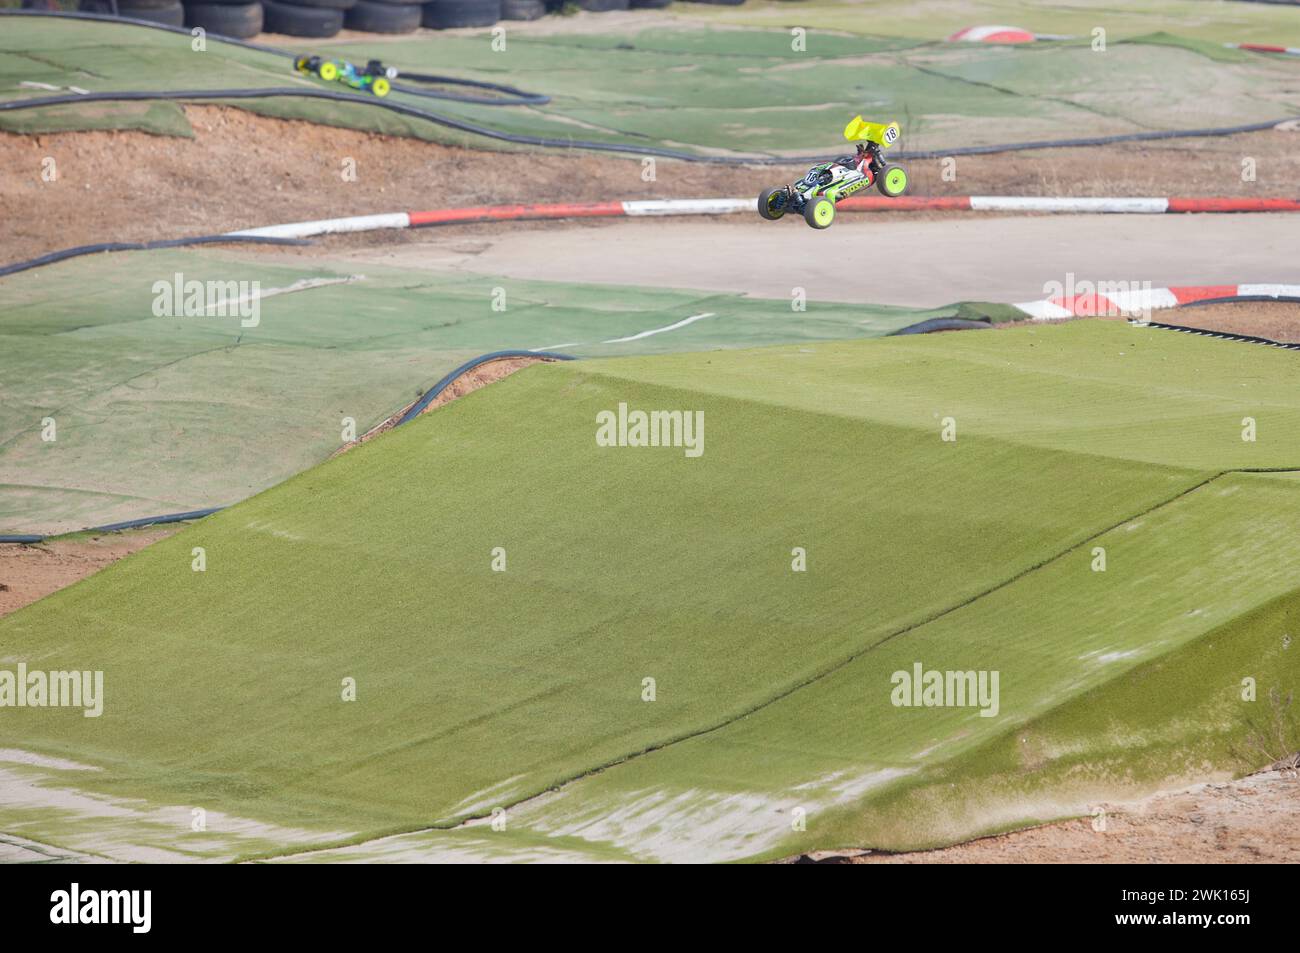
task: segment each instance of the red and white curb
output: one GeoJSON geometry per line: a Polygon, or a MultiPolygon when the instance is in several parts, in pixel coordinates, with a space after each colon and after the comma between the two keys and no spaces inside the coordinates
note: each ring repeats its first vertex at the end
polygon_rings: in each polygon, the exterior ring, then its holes
{"type": "MultiPolygon", "coordinates": [[[[583,203],[552,203],[470,207],[417,212],[400,212],[326,219],[253,228],[224,233],[230,237],[304,238],[326,234],[499,221],[544,220],[596,217],[644,217],[739,214],[756,212],[755,198],[712,198],[704,199],[611,201],[583,203]]],[[[1091,197],[1075,198],[1000,196],[904,196],[892,199],[881,196],[863,196],[844,199],[837,208],[848,211],[892,211],[955,210],[1005,212],[1124,214],[1287,212],[1300,212],[1300,199],[1270,198],[1091,197]]]]}
{"type": "Polygon", "coordinates": [[[1224,43],[1225,47],[1250,51],[1255,52],[1259,52],[1281,54],[1295,56],[1300,56],[1300,48],[1262,44],[1248,43],[1224,43]]]}
{"type": "Polygon", "coordinates": [[[1247,298],[1300,301],[1300,285],[1274,284],[1247,284],[1153,288],[1126,288],[1122,282],[1104,284],[1099,291],[1014,304],[1013,306],[1035,320],[1051,320],[1078,317],[1113,316],[1132,316],[1194,303],[1247,298]]]}
{"type": "Polygon", "coordinates": [[[949,42],[1021,43],[1034,42],[1037,38],[1034,33],[1017,27],[996,25],[984,25],[965,28],[955,33],[947,38],[949,42]]]}

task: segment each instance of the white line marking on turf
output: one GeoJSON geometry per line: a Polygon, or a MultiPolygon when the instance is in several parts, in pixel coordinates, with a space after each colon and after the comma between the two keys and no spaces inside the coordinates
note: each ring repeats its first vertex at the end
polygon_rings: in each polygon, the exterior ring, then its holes
{"type": "Polygon", "coordinates": [[[216,308],[225,308],[236,307],[246,302],[264,299],[283,294],[288,294],[320,287],[351,283],[356,281],[365,280],[365,275],[350,275],[345,277],[329,278],[318,278],[302,279],[289,286],[258,291],[251,294],[243,295],[236,299],[225,299],[208,306],[207,311],[211,311],[216,308]]]}
{"type": "Polygon", "coordinates": [[[692,316],[665,327],[643,331],[630,336],[602,341],[603,344],[622,343],[638,340],[650,336],[675,330],[686,326],[700,320],[715,316],[715,313],[709,312],[692,316]]]}

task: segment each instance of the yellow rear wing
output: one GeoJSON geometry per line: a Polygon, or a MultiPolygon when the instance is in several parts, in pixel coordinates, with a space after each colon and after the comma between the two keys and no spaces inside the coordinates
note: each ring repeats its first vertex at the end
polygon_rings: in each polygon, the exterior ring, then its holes
{"type": "Polygon", "coordinates": [[[844,129],[844,138],[851,141],[862,140],[873,142],[885,148],[892,146],[898,139],[901,134],[901,130],[897,122],[881,123],[874,123],[866,122],[860,115],[853,118],[844,129]]]}

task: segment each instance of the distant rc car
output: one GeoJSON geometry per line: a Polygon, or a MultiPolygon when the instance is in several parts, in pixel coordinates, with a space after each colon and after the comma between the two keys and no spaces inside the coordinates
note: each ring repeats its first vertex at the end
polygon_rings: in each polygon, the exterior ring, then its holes
{"type": "Polygon", "coordinates": [[[385,66],[378,60],[370,60],[363,69],[347,61],[326,59],[319,56],[298,56],[294,62],[295,70],[305,75],[315,75],[326,81],[337,81],[359,91],[368,91],[379,98],[385,96],[391,91],[391,82],[398,74],[395,68],[385,66]]]}
{"type": "Polygon", "coordinates": [[[763,219],[778,220],[788,212],[801,214],[810,226],[817,229],[827,228],[833,223],[837,202],[874,184],[882,195],[892,198],[905,194],[909,185],[908,173],[903,166],[886,162],[882,153],[898,140],[901,130],[897,123],[868,123],[858,116],[849,122],[844,131],[845,139],[858,142],[856,153],[813,166],[803,178],[787,186],[765,190],[758,198],[758,212],[763,219]]]}

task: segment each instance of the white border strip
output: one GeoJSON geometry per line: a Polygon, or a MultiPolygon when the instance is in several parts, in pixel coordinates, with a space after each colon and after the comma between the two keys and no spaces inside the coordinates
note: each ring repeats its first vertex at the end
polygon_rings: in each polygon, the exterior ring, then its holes
{"type": "Polygon", "coordinates": [[[410,219],[407,212],[337,218],[269,226],[225,233],[229,236],[247,237],[302,238],[325,234],[390,229],[402,229],[410,227],[410,219]]]}
{"type": "Polygon", "coordinates": [[[745,198],[717,198],[711,199],[661,200],[625,201],[621,203],[627,216],[646,216],[696,214],[704,215],[737,213],[756,210],[758,200],[745,198]]]}
{"type": "Polygon", "coordinates": [[[989,211],[1028,211],[1082,213],[1124,213],[1153,214],[1167,212],[1169,199],[1162,197],[1137,197],[1133,198],[1113,197],[1086,197],[1072,198],[1048,197],[981,196],[970,196],[970,206],[972,210],[989,211]]]}

